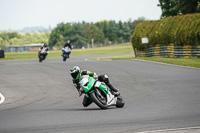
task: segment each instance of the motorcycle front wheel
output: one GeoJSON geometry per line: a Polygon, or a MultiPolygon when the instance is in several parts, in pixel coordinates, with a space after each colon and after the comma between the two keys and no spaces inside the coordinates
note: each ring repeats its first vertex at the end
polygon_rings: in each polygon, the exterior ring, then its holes
{"type": "Polygon", "coordinates": [[[44,58],[43,55],[40,55],[39,58],[39,62],[42,62],[43,58],[44,58]]]}
{"type": "Polygon", "coordinates": [[[117,99],[116,107],[118,108],[122,108],[124,106],[125,102],[124,102],[122,97],[120,96],[118,96],[117,99]]]}
{"type": "Polygon", "coordinates": [[[64,56],[63,61],[66,61],[67,58],[65,57],[64,56]]]}

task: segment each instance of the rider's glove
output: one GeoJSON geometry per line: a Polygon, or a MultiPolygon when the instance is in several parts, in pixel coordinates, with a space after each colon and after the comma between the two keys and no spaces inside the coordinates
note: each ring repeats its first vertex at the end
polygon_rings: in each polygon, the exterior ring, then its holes
{"type": "Polygon", "coordinates": [[[93,78],[98,79],[98,75],[94,75],[93,78]]]}

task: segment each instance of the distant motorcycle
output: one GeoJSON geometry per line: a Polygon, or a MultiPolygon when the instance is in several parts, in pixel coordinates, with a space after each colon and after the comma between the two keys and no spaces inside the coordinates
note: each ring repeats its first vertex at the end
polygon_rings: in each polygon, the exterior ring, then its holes
{"type": "Polygon", "coordinates": [[[115,96],[110,89],[106,85],[104,82],[101,82],[96,79],[92,77],[82,77],[82,79],[80,81],[81,87],[81,91],[86,94],[86,96],[90,98],[98,107],[102,109],[106,109],[111,106],[116,106],[117,108],[121,108],[123,107],[125,103],[120,95],[119,96],[115,96]]]}
{"type": "Polygon", "coordinates": [[[63,61],[66,61],[67,57],[68,59],[71,52],[70,48],[68,47],[66,47],[62,49],[63,55],[62,53],[63,59],[63,61]]]}
{"type": "Polygon", "coordinates": [[[41,62],[46,59],[46,57],[48,53],[49,52],[45,50],[47,49],[41,49],[43,50],[39,51],[38,58],[39,58],[39,62],[41,62]]]}

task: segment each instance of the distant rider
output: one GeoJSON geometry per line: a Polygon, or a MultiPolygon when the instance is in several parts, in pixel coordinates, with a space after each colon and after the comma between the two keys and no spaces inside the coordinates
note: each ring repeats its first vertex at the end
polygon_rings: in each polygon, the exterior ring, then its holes
{"type": "MultiPolygon", "coordinates": [[[[99,80],[99,81],[103,82],[110,88],[112,93],[115,95],[120,95],[120,94],[117,89],[113,87],[109,81],[108,76],[104,74],[105,75],[99,75],[101,76],[95,75],[97,74],[86,70],[84,70],[82,71],[78,66],[74,66],[74,67],[70,69],[70,72],[73,79],[72,80],[74,85],[79,93],[79,96],[81,96],[83,92],[79,89],[81,88],[79,81],[80,83],[80,78],[85,75],[89,75],[89,76],[99,80]]],[[[84,107],[85,107],[89,106],[92,102],[85,94],[83,101],[83,103],[82,103],[84,107]]]]}
{"type": "Polygon", "coordinates": [[[38,56],[42,53],[40,52],[44,50],[45,51],[47,52],[44,54],[44,60],[48,54],[49,47],[48,46],[45,42],[39,49],[39,53],[38,56]]]}
{"type": "MultiPolygon", "coordinates": [[[[63,57],[63,52],[66,47],[68,47],[71,51],[72,49],[72,47],[70,43],[70,40],[68,40],[66,44],[64,46],[62,50],[62,55],[63,57]]],[[[69,56],[71,52],[70,50],[69,54],[69,56]]]]}

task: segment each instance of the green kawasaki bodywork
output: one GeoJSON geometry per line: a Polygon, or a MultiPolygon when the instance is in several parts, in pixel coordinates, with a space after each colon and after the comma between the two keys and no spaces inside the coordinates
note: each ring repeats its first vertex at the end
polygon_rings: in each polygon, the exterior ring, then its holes
{"type": "MultiPolygon", "coordinates": [[[[85,93],[88,93],[89,91],[89,94],[95,90],[92,90],[92,86],[93,87],[96,80],[92,77],[89,77],[88,80],[87,88],[86,86],[82,86],[83,89],[85,93]]],[[[101,90],[106,94],[108,94],[108,90],[109,92],[108,88],[104,83],[100,82],[100,83],[102,83],[97,86],[95,87],[97,87],[101,90]]]]}

